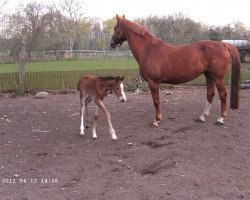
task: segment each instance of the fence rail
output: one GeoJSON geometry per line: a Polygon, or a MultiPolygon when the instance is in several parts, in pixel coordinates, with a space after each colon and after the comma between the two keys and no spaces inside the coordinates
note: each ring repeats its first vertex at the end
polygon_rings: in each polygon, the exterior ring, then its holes
{"type": "MultiPolygon", "coordinates": [[[[82,75],[89,74],[100,76],[108,75],[117,76],[125,75],[125,84],[129,84],[134,83],[139,73],[139,69],[100,69],[96,70],[85,70],[63,71],[40,71],[36,72],[28,71],[26,73],[24,84],[25,82],[25,88],[27,91],[47,89],[53,90],[76,89],[77,82],[82,75]]],[[[17,91],[19,88],[19,77],[18,72],[13,72],[9,73],[0,73],[0,92],[13,91],[17,91]]],[[[204,85],[205,81],[204,76],[199,76],[199,77],[189,82],[185,85],[204,85]]],[[[230,72],[225,79],[226,84],[230,84],[230,72]]]]}

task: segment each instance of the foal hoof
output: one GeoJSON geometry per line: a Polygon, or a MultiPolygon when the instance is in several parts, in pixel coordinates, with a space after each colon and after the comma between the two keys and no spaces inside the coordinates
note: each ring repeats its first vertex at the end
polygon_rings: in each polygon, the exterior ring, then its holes
{"type": "Polygon", "coordinates": [[[116,135],[112,135],[111,138],[113,140],[117,140],[118,139],[116,135]]]}
{"type": "Polygon", "coordinates": [[[197,121],[195,122],[202,123],[206,121],[201,119],[202,118],[198,118],[194,120],[197,121]]]}
{"type": "Polygon", "coordinates": [[[80,133],[80,135],[79,133],[80,137],[84,137],[84,133],[80,133]]]}

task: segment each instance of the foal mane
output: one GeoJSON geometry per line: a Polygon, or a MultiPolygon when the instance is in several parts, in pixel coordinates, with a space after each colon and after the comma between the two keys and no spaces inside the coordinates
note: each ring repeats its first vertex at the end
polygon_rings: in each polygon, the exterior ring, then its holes
{"type": "Polygon", "coordinates": [[[103,80],[107,81],[116,79],[118,77],[110,76],[99,76],[98,78],[102,80],[103,80]]]}

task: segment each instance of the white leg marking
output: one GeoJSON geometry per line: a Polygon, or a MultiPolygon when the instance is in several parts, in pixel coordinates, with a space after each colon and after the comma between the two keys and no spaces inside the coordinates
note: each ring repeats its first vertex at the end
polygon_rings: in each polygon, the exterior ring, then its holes
{"type": "Polygon", "coordinates": [[[204,111],[203,113],[207,116],[208,116],[211,108],[211,105],[207,100],[204,111]]]}
{"type": "Polygon", "coordinates": [[[93,135],[93,139],[97,138],[96,130],[98,117],[99,117],[99,112],[100,108],[98,106],[97,109],[95,113],[94,121],[92,131],[93,135]]]}
{"type": "Polygon", "coordinates": [[[85,108],[84,105],[81,109],[81,120],[80,131],[80,135],[84,135],[84,112],[85,108]]]}
{"type": "Polygon", "coordinates": [[[217,121],[218,123],[223,124],[224,124],[224,118],[223,117],[219,117],[217,121]]]}
{"type": "Polygon", "coordinates": [[[96,139],[97,137],[96,130],[93,130],[93,139],[96,139]]]}
{"type": "Polygon", "coordinates": [[[115,131],[112,127],[109,131],[110,131],[111,137],[113,140],[117,140],[117,135],[116,137],[115,131]]]}
{"type": "Polygon", "coordinates": [[[99,101],[99,104],[105,116],[108,123],[109,129],[110,135],[111,133],[111,137],[113,140],[117,140],[117,135],[116,137],[115,131],[112,125],[111,118],[110,114],[105,107],[102,101],[99,101]]]}
{"type": "Polygon", "coordinates": [[[121,92],[122,96],[120,97],[120,101],[126,101],[126,96],[124,90],[124,84],[122,83],[120,84],[121,92]]]}
{"type": "Polygon", "coordinates": [[[202,122],[206,122],[205,121],[209,114],[211,108],[211,104],[207,101],[205,105],[205,106],[204,110],[202,114],[199,118],[202,122]]]}

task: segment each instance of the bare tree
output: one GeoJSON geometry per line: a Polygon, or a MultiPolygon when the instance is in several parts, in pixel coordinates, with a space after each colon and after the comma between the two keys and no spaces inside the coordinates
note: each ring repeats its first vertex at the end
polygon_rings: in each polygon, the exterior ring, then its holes
{"type": "Polygon", "coordinates": [[[69,47],[71,53],[73,50],[74,42],[77,38],[78,29],[80,21],[83,16],[82,5],[79,0],[62,0],[61,6],[62,12],[62,13],[67,17],[63,19],[65,20],[63,24],[66,36],[69,38],[69,47]]]}
{"type": "Polygon", "coordinates": [[[1,2],[0,5],[0,22],[2,22],[4,17],[4,13],[3,10],[6,5],[7,5],[8,1],[9,0],[5,0],[1,2]]]}

